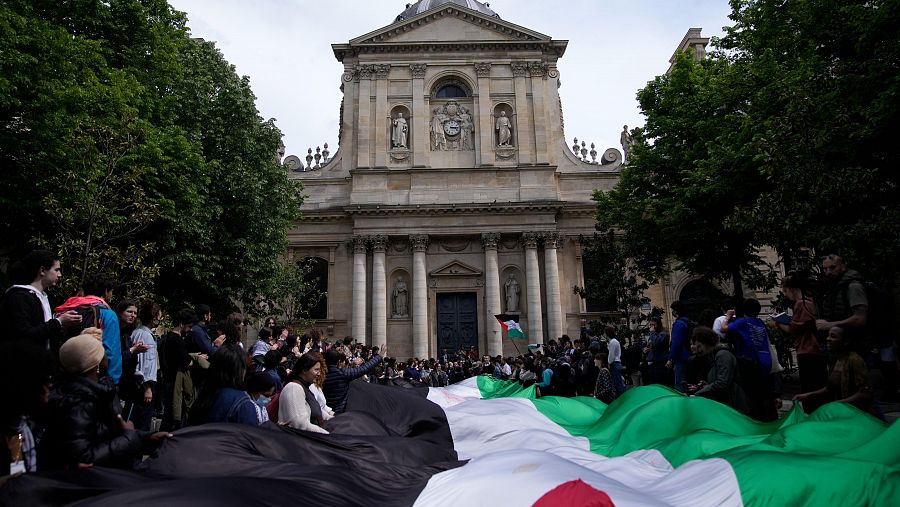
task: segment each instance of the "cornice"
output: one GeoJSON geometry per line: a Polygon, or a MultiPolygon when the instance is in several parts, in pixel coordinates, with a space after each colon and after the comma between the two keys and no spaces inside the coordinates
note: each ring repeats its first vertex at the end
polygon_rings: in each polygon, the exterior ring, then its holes
{"type": "Polygon", "coordinates": [[[567,41],[429,41],[425,42],[384,43],[365,45],[332,45],[337,61],[344,61],[345,57],[357,56],[365,54],[410,53],[418,53],[429,54],[432,58],[434,53],[446,52],[450,53],[465,52],[485,52],[538,51],[561,58],[565,52],[567,41]]]}
{"type": "Polygon", "coordinates": [[[490,213],[501,214],[520,214],[524,212],[535,212],[558,213],[565,208],[565,203],[558,201],[545,201],[541,202],[511,203],[477,203],[455,204],[409,205],[388,205],[374,204],[347,206],[342,209],[346,214],[352,216],[378,216],[401,215],[413,216],[418,215],[423,216],[446,215],[453,214],[464,215],[490,213]]]}

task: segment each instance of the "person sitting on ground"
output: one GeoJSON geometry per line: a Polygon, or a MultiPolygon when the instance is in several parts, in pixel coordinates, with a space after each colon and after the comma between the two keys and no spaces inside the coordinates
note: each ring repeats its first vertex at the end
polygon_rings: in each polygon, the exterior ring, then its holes
{"type": "Polygon", "coordinates": [[[135,430],[132,422],[124,421],[120,413],[121,406],[116,393],[116,388],[109,377],[101,377],[101,371],[105,369],[107,359],[98,329],[90,328],[85,333],[67,340],[60,348],[59,360],[63,375],[62,380],[50,394],[48,427],[38,447],[38,460],[41,470],[74,469],[82,465],[93,465],[120,468],[131,468],[145,454],[149,454],[164,440],[173,436],[169,433],[135,430]]]}
{"type": "Polygon", "coordinates": [[[204,385],[191,411],[191,424],[200,424],[221,422],[245,424],[255,426],[260,425],[255,401],[245,390],[246,364],[242,350],[238,346],[231,344],[223,344],[210,360],[210,364],[204,385]]]}
{"type": "Polygon", "coordinates": [[[841,326],[834,326],[829,329],[827,343],[831,356],[828,368],[828,385],[818,390],[799,394],[794,397],[794,401],[804,402],[811,398],[822,398],[826,400],[852,404],[861,410],[871,413],[873,406],[873,394],[868,378],[868,371],[864,361],[857,353],[852,351],[844,336],[845,332],[841,326]]]}
{"type": "Polygon", "coordinates": [[[314,395],[309,389],[310,385],[314,384],[321,371],[320,360],[308,353],[299,358],[289,376],[289,382],[284,387],[279,397],[278,423],[296,429],[327,434],[326,430],[322,428],[324,420],[321,408],[314,395]]]}
{"type": "Polygon", "coordinates": [[[386,346],[382,345],[379,351],[370,359],[361,365],[353,368],[346,368],[346,357],[334,349],[328,350],[324,355],[328,370],[323,386],[328,406],[332,407],[333,411],[337,414],[343,413],[346,409],[349,392],[349,383],[371,372],[376,366],[382,362],[382,358],[386,352],[386,346]]]}
{"type": "Polygon", "coordinates": [[[745,394],[738,382],[738,372],[737,357],[724,345],[719,343],[719,336],[710,327],[699,326],[692,332],[692,339],[700,356],[713,356],[713,361],[705,382],[695,391],[695,395],[712,399],[729,406],[745,414],[749,411],[745,394]]]}
{"type": "Polygon", "coordinates": [[[249,375],[246,380],[246,388],[248,396],[254,401],[258,423],[262,425],[270,420],[266,407],[275,395],[275,383],[272,377],[264,372],[256,372],[249,375]]]}

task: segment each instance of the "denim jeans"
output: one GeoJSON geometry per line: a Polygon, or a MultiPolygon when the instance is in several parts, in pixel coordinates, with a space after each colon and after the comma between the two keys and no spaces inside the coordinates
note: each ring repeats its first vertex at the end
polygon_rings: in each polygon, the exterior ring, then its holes
{"type": "Polygon", "coordinates": [[[680,392],[684,392],[684,380],[686,371],[687,363],[685,362],[673,362],[674,368],[675,385],[674,386],[675,389],[680,392]]]}

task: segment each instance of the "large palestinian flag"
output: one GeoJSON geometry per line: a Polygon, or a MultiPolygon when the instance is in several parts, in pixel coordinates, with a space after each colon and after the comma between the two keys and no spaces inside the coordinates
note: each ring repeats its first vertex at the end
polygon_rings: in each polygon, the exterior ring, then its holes
{"type": "Polygon", "coordinates": [[[58,474],[30,474],[10,482],[0,492],[1,505],[57,505],[79,501],[79,505],[313,505],[317,506],[594,505],[688,506],[721,505],[900,505],[900,426],[889,426],[845,404],[827,404],[808,417],[797,408],[775,423],[760,424],[718,403],[702,398],[689,398],[661,386],[635,388],[609,406],[591,398],[534,398],[534,389],[479,376],[443,389],[386,387],[353,382],[348,412],[332,420],[331,435],[313,434],[275,427],[257,428],[234,425],[208,425],[182,430],[136,473],[97,468],[58,474]]]}

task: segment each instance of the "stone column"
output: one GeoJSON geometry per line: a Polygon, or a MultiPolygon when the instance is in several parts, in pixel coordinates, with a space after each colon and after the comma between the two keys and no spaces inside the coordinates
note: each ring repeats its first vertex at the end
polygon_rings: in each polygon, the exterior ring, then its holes
{"type": "Polygon", "coordinates": [[[491,63],[476,63],[475,67],[477,78],[477,90],[478,96],[477,100],[478,128],[479,134],[476,138],[476,156],[475,165],[493,165],[494,130],[492,112],[491,110],[492,106],[490,96],[490,75],[491,63]]]}
{"type": "Polygon", "coordinates": [[[522,234],[522,239],[525,249],[526,272],[527,282],[526,286],[529,328],[527,334],[534,343],[544,343],[541,299],[540,288],[540,278],[537,248],[540,237],[538,233],[531,232],[527,232],[522,234]]]}
{"type": "Polygon", "coordinates": [[[425,167],[429,164],[428,155],[430,151],[430,139],[426,129],[430,127],[431,114],[426,107],[425,101],[424,80],[427,68],[427,64],[410,64],[412,79],[412,107],[410,125],[413,156],[412,161],[413,166],[420,167],[425,167]]]}
{"type": "MultiPolygon", "coordinates": [[[[356,143],[351,134],[355,131],[356,119],[356,104],[358,100],[357,92],[358,84],[358,75],[356,69],[351,67],[347,66],[342,76],[343,106],[343,112],[340,129],[343,139],[340,139],[341,143],[348,147],[355,146],[356,143]]],[[[349,171],[355,167],[356,155],[356,151],[348,151],[342,158],[342,166],[345,173],[349,173],[349,171]]]]}
{"type": "Polygon", "coordinates": [[[371,167],[372,128],[371,99],[371,80],[375,70],[373,65],[360,65],[357,69],[359,81],[359,114],[357,126],[357,167],[371,167]]]}
{"type": "Polygon", "coordinates": [[[387,95],[388,81],[387,81],[390,70],[390,65],[386,64],[375,65],[375,76],[377,80],[375,84],[376,92],[375,112],[376,120],[373,126],[375,130],[375,142],[374,146],[376,167],[387,167],[387,151],[390,147],[388,140],[388,136],[390,121],[390,116],[387,109],[388,103],[387,95]]]}
{"type": "Polygon", "coordinates": [[[520,164],[526,164],[530,165],[534,163],[534,132],[531,126],[533,114],[529,109],[527,79],[528,73],[528,63],[521,61],[512,61],[511,66],[516,100],[515,104],[516,108],[515,128],[517,128],[516,136],[518,151],[518,159],[520,164]]]}
{"type": "Polygon", "coordinates": [[[487,333],[486,342],[487,353],[492,357],[503,353],[502,334],[502,328],[494,316],[502,313],[498,259],[498,245],[500,238],[499,233],[482,233],[482,242],[485,253],[485,291],[486,329],[487,333]]]}
{"type": "Polygon", "coordinates": [[[559,270],[557,254],[561,239],[559,232],[551,232],[543,234],[545,259],[545,276],[548,316],[549,339],[556,339],[564,334],[563,316],[560,293],[559,278],[559,270]]]}
{"type": "Polygon", "coordinates": [[[410,235],[410,241],[413,251],[413,289],[412,294],[413,310],[412,314],[413,328],[413,356],[422,359],[428,357],[428,347],[429,343],[427,313],[428,297],[426,259],[426,253],[428,245],[428,236],[423,234],[410,235]]]}
{"type": "Polygon", "coordinates": [[[372,238],[373,256],[373,265],[372,282],[373,286],[372,313],[372,345],[377,347],[386,344],[387,312],[387,299],[386,280],[385,261],[386,251],[388,244],[388,237],[384,235],[377,235],[372,238]]]}
{"type": "MultiPolygon", "coordinates": [[[[576,241],[574,244],[574,249],[576,264],[576,272],[575,276],[578,287],[585,287],[584,271],[583,266],[583,248],[580,241],[576,241]]],[[[579,311],[581,313],[586,313],[586,301],[583,297],[578,297],[579,311]]]]}
{"type": "Polygon", "coordinates": [[[549,123],[547,103],[548,97],[546,89],[546,68],[544,64],[540,62],[532,62],[529,66],[529,71],[532,81],[532,92],[534,112],[534,131],[536,151],[536,156],[535,160],[538,165],[542,165],[549,164],[549,151],[551,148],[550,131],[547,126],[549,123]]]}
{"type": "Polygon", "coordinates": [[[351,331],[355,339],[362,343],[366,343],[366,238],[361,236],[354,236],[352,239],[354,254],[353,262],[352,303],[352,320],[351,331]]]}

